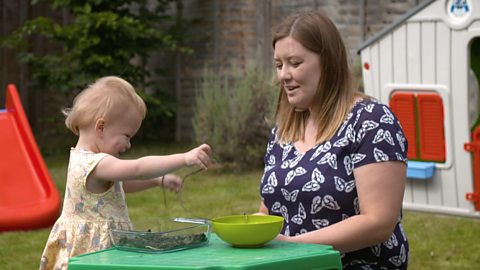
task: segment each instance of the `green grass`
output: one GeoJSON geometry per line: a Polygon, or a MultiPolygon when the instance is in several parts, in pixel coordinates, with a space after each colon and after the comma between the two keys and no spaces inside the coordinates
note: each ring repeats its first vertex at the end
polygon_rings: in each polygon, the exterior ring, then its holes
{"type": "MultiPolygon", "coordinates": [[[[162,189],[155,189],[127,195],[130,216],[136,228],[142,230],[150,228],[155,229],[157,224],[174,217],[197,217],[211,218],[224,215],[250,213],[258,210],[259,196],[258,188],[262,170],[257,170],[246,172],[233,172],[213,168],[206,172],[202,172],[187,178],[181,199],[177,194],[166,192],[166,199],[167,205],[165,207],[162,189]]],[[[411,249],[411,261],[409,269],[476,269],[480,263],[480,220],[407,211],[404,215],[404,226],[410,241],[411,249]]],[[[49,233],[49,229],[21,232],[8,232],[0,234],[0,261],[1,269],[38,269],[40,256],[49,233]]],[[[46,161],[51,174],[63,198],[66,165],[67,159],[66,154],[64,156],[50,157],[46,161]]],[[[150,153],[171,153],[188,149],[187,147],[175,147],[151,146],[147,147],[139,147],[128,155],[133,156],[144,155],[150,153]]],[[[184,176],[190,170],[181,170],[178,175],[184,176]]]]}

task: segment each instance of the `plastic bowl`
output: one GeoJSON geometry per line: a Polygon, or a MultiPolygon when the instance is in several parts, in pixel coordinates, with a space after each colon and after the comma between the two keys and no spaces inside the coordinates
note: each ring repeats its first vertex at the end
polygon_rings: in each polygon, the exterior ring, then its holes
{"type": "Polygon", "coordinates": [[[261,247],[275,238],[280,232],[283,226],[284,218],[279,216],[263,215],[236,215],[232,216],[228,216],[215,218],[212,221],[214,231],[218,236],[219,238],[235,247],[243,247],[247,248],[254,247],[261,247]]]}
{"type": "Polygon", "coordinates": [[[160,232],[133,231],[113,229],[109,230],[112,246],[118,249],[131,251],[152,253],[167,252],[191,248],[201,246],[207,244],[210,236],[211,227],[209,223],[199,224],[175,223],[174,229],[168,231],[160,232]]]}

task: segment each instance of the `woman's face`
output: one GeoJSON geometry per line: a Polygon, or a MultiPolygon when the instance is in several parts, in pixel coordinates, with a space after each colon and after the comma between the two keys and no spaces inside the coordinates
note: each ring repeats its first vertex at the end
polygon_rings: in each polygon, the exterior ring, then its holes
{"type": "Polygon", "coordinates": [[[311,106],[318,87],[320,76],[320,59],[319,55],[307,49],[293,38],[289,37],[282,38],[275,43],[274,56],[277,74],[277,78],[283,87],[290,104],[299,109],[309,109],[311,106]]]}

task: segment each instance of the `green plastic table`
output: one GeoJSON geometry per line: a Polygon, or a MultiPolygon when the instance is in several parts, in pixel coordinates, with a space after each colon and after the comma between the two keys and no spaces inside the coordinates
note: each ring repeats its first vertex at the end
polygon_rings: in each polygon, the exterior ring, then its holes
{"type": "Polygon", "coordinates": [[[145,253],[125,251],[113,248],[77,256],[70,259],[68,270],[82,270],[133,269],[137,270],[144,269],[173,269],[177,270],[184,269],[205,269],[212,270],[235,269],[263,269],[280,270],[284,269],[307,270],[328,270],[333,269],[338,270],[342,269],[340,254],[330,246],[323,245],[292,243],[277,241],[272,241],[260,248],[235,248],[219,239],[215,234],[211,234],[209,244],[199,247],[178,251],[162,253],[145,253]]]}

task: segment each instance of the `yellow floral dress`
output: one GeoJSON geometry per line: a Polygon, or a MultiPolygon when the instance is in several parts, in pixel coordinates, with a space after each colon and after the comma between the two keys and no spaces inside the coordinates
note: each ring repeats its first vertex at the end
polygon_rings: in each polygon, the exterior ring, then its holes
{"type": "Polygon", "coordinates": [[[63,205],[62,213],[54,225],[51,231],[41,258],[40,270],[52,269],[56,270],[67,269],[69,258],[80,254],[92,252],[111,247],[108,233],[110,228],[124,229],[128,230],[132,229],[132,224],[129,218],[122,182],[115,182],[106,192],[97,194],[86,190],[86,179],[96,166],[100,160],[109,155],[104,153],[97,153],[71,148],[65,195],[63,205]]]}

